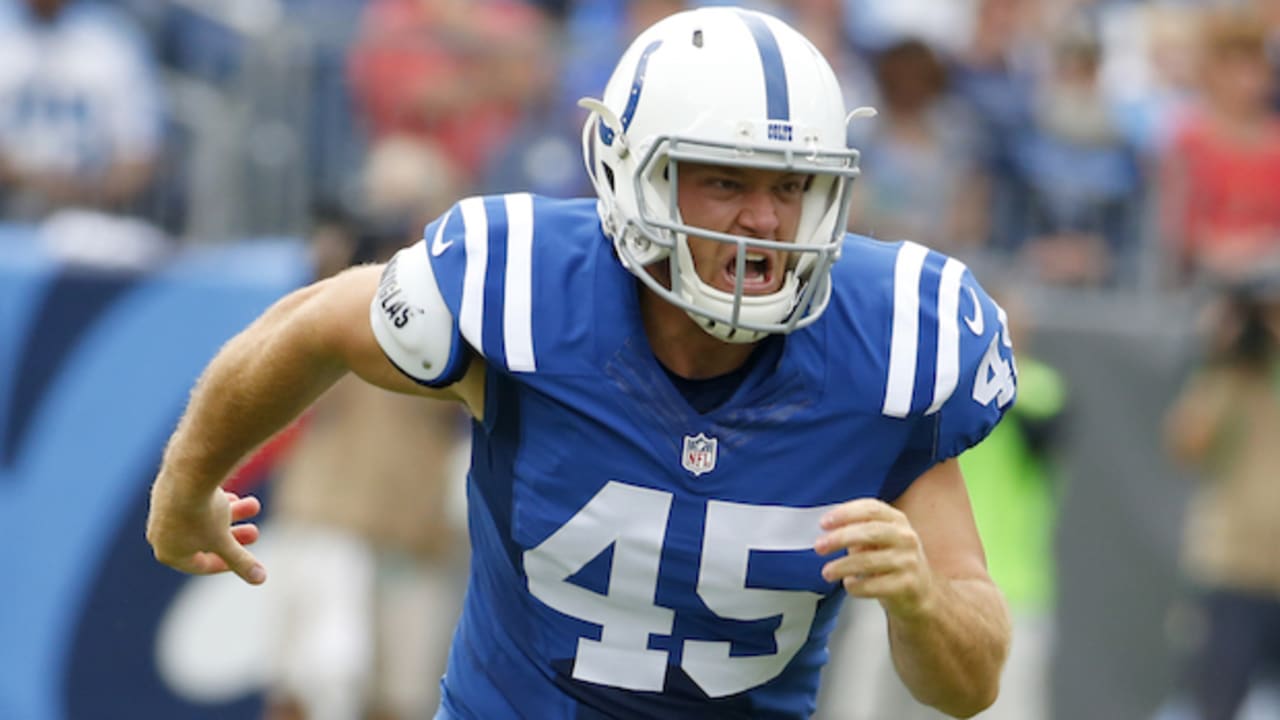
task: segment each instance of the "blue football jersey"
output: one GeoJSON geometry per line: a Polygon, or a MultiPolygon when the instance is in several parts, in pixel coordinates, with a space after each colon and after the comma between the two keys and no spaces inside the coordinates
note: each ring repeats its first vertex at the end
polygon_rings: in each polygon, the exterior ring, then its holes
{"type": "Polygon", "coordinates": [[[401,253],[400,263],[427,263],[455,320],[456,342],[468,345],[487,363],[484,421],[475,425],[468,491],[472,565],[463,616],[457,629],[443,686],[442,716],[466,718],[801,718],[812,714],[827,642],[844,592],[820,577],[824,559],[812,550],[822,514],[838,503],[864,496],[893,501],[926,469],[980,441],[1015,397],[1015,369],[1004,315],[960,262],[911,243],[887,243],[850,235],[833,272],[833,299],[818,321],[776,343],[778,349],[753,366],[727,401],[703,415],[692,408],[651,353],[640,319],[637,282],[617,260],[597,218],[594,199],[566,201],[515,194],[465,199],[426,229],[423,242],[401,253]]]}

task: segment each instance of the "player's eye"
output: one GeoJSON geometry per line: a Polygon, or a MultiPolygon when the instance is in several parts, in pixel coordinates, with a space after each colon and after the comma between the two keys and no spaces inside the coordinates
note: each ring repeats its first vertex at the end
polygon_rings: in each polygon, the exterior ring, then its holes
{"type": "Polygon", "coordinates": [[[776,186],[775,191],[781,196],[788,199],[802,196],[808,185],[808,178],[801,176],[793,176],[785,179],[776,186]]]}
{"type": "Polygon", "coordinates": [[[714,189],[729,192],[734,192],[738,191],[742,188],[742,184],[737,180],[729,177],[719,176],[714,176],[708,179],[708,185],[714,189]]]}

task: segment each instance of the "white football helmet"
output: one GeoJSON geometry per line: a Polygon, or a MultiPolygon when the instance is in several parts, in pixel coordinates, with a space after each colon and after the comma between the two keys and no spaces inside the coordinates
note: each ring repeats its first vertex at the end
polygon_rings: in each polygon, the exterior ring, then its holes
{"type": "Polygon", "coordinates": [[[771,333],[787,333],[816,321],[830,299],[830,268],[838,258],[846,225],[852,180],[858,173],[858,151],[848,148],[846,107],[835,74],[820,52],[796,30],[772,16],[736,8],[708,7],[675,14],[645,30],[626,51],[606,86],[603,100],[583,99],[579,104],[591,111],[583,128],[583,155],[597,195],[599,216],[623,264],[655,292],[686,311],[713,336],[730,342],[753,342],[771,333]],[[677,204],[677,163],[685,161],[782,170],[810,175],[794,243],[715,232],[683,223],[677,204]],[[687,241],[689,234],[736,245],[736,285],[732,294],[708,285],[697,275],[687,241]],[[747,253],[762,250],[783,250],[790,259],[781,289],[765,296],[744,293],[747,253]],[[663,287],[644,267],[664,259],[669,262],[671,288],[663,287]]]}

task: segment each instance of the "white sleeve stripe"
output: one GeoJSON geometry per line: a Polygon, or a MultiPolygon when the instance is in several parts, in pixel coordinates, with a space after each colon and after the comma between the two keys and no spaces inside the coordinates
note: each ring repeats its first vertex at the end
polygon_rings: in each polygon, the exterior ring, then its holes
{"type": "Polygon", "coordinates": [[[485,279],[489,249],[488,242],[488,223],[482,198],[472,197],[461,201],[459,205],[464,220],[466,261],[459,325],[463,337],[475,348],[482,348],[485,279]]]}
{"type": "Polygon", "coordinates": [[[959,374],[960,352],[958,319],[962,277],[966,269],[964,263],[949,257],[942,268],[938,298],[938,323],[937,356],[933,400],[925,414],[936,413],[950,397],[956,388],[959,374]]]}
{"type": "Polygon", "coordinates": [[[1008,327],[1008,317],[1006,311],[997,304],[996,307],[998,320],[1000,321],[1002,342],[1008,348],[1012,349],[1013,345],[1010,333],[1008,327]]]}
{"type": "Polygon", "coordinates": [[[533,372],[536,368],[532,336],[532,267],[533,211],[532,196],[526,193],[504,195],[507,218],[507,239],[504,296],[504,343],[508,368],[512,371],[533,372]]]}
{"type": "Polygon", "coordinates": [[[914,388],[918,342],[919,320],[919,286],[924,261],[929,251],[923,246],[907,241],[901,247],[896,259],[894,277],[894,302],[892,320],[889,367],[882,413],[894,417],[905,417],[909,414],[914,388]]]}

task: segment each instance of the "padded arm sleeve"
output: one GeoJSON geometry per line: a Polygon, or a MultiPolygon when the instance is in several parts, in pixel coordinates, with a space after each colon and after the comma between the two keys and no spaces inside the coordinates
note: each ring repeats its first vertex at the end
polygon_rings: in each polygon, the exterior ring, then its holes
{"type": "Polygon", "coordinates": [[[445,387],[457,381],[465,371],[467,355],[454,318],[446,305],[436,280],[424,240],[395,253],[385,267],[376,293],[370,306],[370,321],[375,338],[390,361],[403,373],[420,384],[432,387],[445,387]]]}

